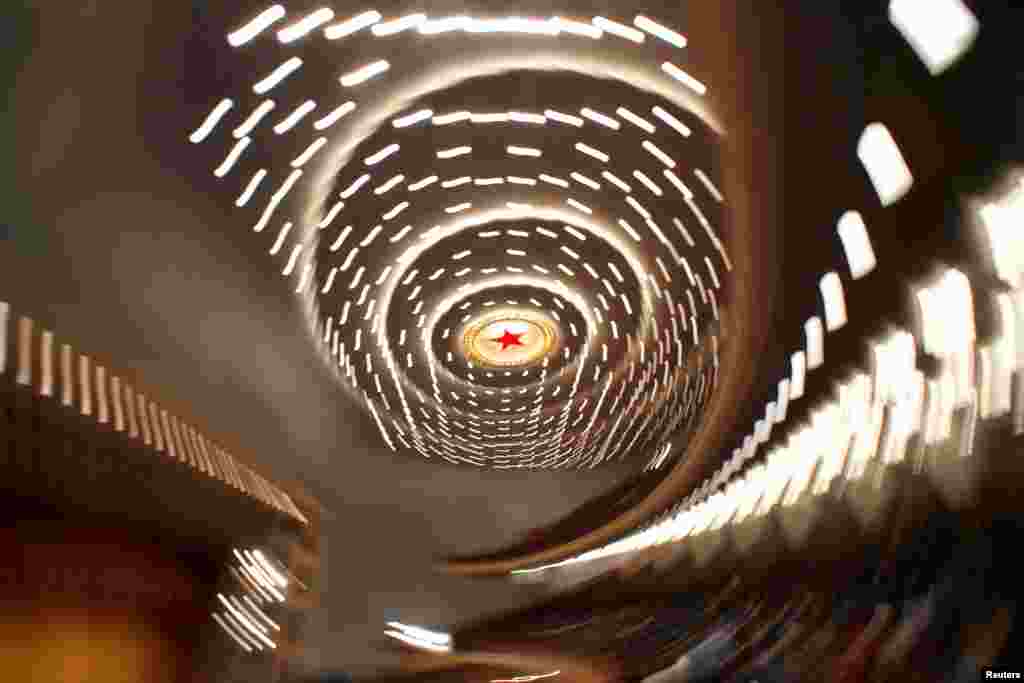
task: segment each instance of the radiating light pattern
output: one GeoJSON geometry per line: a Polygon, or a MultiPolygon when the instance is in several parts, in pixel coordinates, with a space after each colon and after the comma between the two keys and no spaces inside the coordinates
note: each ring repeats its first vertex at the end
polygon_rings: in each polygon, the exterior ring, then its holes
{"type": "MultiPolygon", "coordinates": [[[[717,134],[686,109],[680,81],[690,90],[701,88],[655,61],[646,68],[669,100],[645,89],[638,95],[557,104],[515,100],[469,105],[437,98],[451,83],[406,97],[409,63],[402,50],[411,42],[529,40],[541,45],[555,39],[580,48],[610,38],[619,50],[678,49],[686,40],[664,24],[640,15],[629,22],[605,18],[428,16],[418,12],[386,18],[372,9],[339,18],[327,7],[282,15],[255,33],[275,28],[280,50],[297,54],[331,45],[339,65],[334,89],[305,93],[312,79],[299,58],[284,54],[279,67],[254,79],[258,96],[274,90],[273,97],[251,102],[231,123],[234,138],[216,162],[237,207],[254,212],[254,232],[262,234],[276,267],[305,306],[318,344],[340,383],[366,408],[387,447],[434,459],[505,469],[592,467],[633,453],[655,451],[659,468],[677,451],[665,447],[669,433],[701,412],[714,382],[689,366],[698,356],[717,368],[718,303],[730,266],[715,229],[722,199],[706,167],[696,175],[696,196],[683,182],[693,169],[678,167],[671,135],[717,134]],[[544,317],[549,347],[524,367],[502,365],[503,353],[514,353],[484,335],[480,342],[496,361],[487,366],[459,349],[465,330],[497,312],[514,321],[528,309],[544,317]],[[682,221],[701,224],[691,236],[682,221]]],[[[616,75],[599,88],[635,88],[616,75]]],[[[215,121],[206,136],[222,141],[215,121]]]]}

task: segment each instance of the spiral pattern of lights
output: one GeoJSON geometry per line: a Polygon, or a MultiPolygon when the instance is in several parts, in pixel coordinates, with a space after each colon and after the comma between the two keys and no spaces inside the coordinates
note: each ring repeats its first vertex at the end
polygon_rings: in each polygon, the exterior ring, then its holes
{"type": "Polygon", "coordinates": [[[300,299],[315,341],[339,382],[367,408],[389,448],[495,469],[592,467],[637,452],[653,454],[655,467],[685,447],[685,438],[672,438],[697,424],[718,375],[719,317],[732,267],[718,228],[727,221],[723,194],[716,183],[720,126],[704,100],[708,86],[687,71],[687,38],[653,19],[432,16],[416,12],[390,19],[371,9],[343,17],[328,6],[296,17],[276,4],[232,29],[227,38],[251,82],[217,102],[189,137],[193,144],[224,145],[213,175],[233,196],[300,299]],[[333,63],[334,83],[304,77],[319,62],[333,63]],[[263,69],[267,52],[274,53],[275,68],[263,69]]]}

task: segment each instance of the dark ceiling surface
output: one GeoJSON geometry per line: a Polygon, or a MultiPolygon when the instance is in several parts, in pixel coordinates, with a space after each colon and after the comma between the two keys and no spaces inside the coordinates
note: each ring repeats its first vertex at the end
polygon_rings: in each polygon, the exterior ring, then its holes
{"type": "Polygon", "coordinates": [[[8,189],[10,240],[0,248],[0,296],[86,350],[160,388],[169,405],[278,478],[296,478],[306,483],[334,516],[326,528],[326,605],[310,643],[320,665],[367,673],[390,661],[394,653],[379,648],[384,622],[394,619],[414,624],[443,625],[530,599],[538,589],[439,576],[430,570],[436,556],[508,543],[617,483],[633,469],[630,465],[574,472],[500,472],[454,467],[388,452],[369,418],[349,401],[313,351],[300,313],[260,245],[249,239],[250,226],[232,214],[230,197],[207,192],[209,172],[188,155],[187,132],[194,124],[196,103],[187,101],[186,79],[207,67],[210,79],[223,78],[216,63],[198,64],[184,52],[193,30],[213,31],[195,23],[201,11],[186,3],[122,3],[99,0],[83,4],[41,3],[34,11],[37,33],[10,99],[16,106],[16,190],[8,189]]]}

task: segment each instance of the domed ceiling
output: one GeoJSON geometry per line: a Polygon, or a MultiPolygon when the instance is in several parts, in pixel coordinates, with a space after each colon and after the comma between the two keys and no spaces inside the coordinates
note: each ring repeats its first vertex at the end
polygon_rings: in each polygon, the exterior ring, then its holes
{"type": "Polygon", "coordinates": [[[371,415],[389,449],[423,457],[490,468],[583,468],[642,454],[656,465],[684,450],[687,428],[695,424],[718,375],[719,311],[728,297],[729,276],[725,200],[720,189],[717,144],[722,130],[704,99],[711,85],[688,71],[691,47],[681,28],[644,15],[538,17],[405,14],[387,17],[372,9],[273,6],[224,26],[231,87],[199,113],[187,138],[210,163],[214,190],[242,214],[306,312],[310,337],[341,386],[371,415]]]}

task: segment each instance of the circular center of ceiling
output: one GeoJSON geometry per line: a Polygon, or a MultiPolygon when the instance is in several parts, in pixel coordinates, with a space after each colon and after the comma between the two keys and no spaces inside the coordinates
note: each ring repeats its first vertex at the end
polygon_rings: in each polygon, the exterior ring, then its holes
{"type": "Polygon", "coordinates": [[[463,337],[464,352],[473,363],[483,367],[508,368],[531,365],[543,359],[554,347],[558,337],[553,324],[539,316],[534,316],[521,312],[497,312],[467,327],[463,337]]]}

